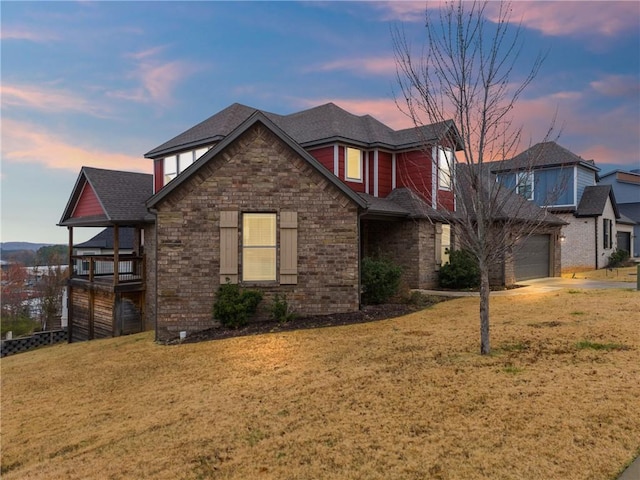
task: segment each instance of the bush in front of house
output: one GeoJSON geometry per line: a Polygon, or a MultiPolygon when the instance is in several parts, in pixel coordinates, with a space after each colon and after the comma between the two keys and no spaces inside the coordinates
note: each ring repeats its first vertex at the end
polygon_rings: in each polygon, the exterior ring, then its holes
{"type": "Polygon", "coordinates": [[[291,308],[287,300],[286,295],[280,296],[276,294],[272,303],[269,309],[271,319],[276,321],[279,323],[287,323],[295,319],[299,316],[291,308]]]}
{"type": "Polygon", "coordinates": [[[458,289],[465,289],[478,287],[480,283],[480,273],[477,260],[468,250],[455,250],[450,253],[449,262],[441,267],[439,273],[439,283],[441,288],[458,289]]]}
{"type": "Polygon", "coordinates": [[[251,317],[255,314],[258,306],[262,299],[262,293],[256,290],[241,290],[238,285],[227,282],[219,287],[218,293],[213,308],[213,314],[214,318],[220,321],[223,326],[230,328],[238,328],[246,325],[251,317]]]}
{"type": "Polygon", "coordinates": [[[387,301],[396,294],[399,288],[402,271],[401,267],[385,259],[377,259],[365,257],[362,262],[362,300],[364,304],[381,304],[387,301]]]}
{"type": "Polygon", "coordinates": [[[626,250],[620,249],[616,249],[609,258],[608,268],[614,268],[624,266],[629,259],[630,255],[626,250]]]}

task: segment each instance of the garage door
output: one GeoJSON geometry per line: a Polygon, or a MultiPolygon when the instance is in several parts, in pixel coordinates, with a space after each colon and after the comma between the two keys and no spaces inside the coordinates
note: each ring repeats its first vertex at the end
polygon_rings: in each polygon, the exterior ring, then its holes
{"type": "Polygon", "coordinates": [[[620,250],[624,250],[627,252],[631,252],[631,236],[630,232],[617,232],[617,248],[620,250]]]}
{"type": "Polygon", "coordinates": [[[515,258],[515,273],[516,281],[538,278],[549,277],[550,235],[532,235],[526,239],[516,251],[515,258]]]}

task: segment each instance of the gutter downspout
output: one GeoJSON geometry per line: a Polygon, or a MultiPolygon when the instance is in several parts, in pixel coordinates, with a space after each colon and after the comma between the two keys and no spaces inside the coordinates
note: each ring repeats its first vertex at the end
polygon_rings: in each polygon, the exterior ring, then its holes
{"type": "Polygon", "coordinates": [[[597,271],[598,267],[598,217],[594,217],[595,237],[595,268],[597,271]]]}

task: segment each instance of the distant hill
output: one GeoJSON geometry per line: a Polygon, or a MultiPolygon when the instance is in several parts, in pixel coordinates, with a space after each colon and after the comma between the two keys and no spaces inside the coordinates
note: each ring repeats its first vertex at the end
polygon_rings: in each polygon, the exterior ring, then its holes
{"type": "Polygon", "coordinates": [[[27,250],[36,251],[42,247],[46,246],[55,245],[50,243],[41,243],[19,242],[0,242],[0,250],[5,251],[27,250]]]}

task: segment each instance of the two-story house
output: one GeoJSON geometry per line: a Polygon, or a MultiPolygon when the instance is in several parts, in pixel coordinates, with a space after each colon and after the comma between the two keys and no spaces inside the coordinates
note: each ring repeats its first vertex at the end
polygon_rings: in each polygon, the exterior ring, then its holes
{"type": "Polygon", "coordinates": [[[137,232],[130,272],[116,271],[107,279],[112,284],[96,288],[97,277],[74,277],[70,326],[94,339],[100,322],[100,336],[108,333],[110,321],[113,334],[122,333],[121,302],[137,293],[142,326],[154,325],[159,340],[214,326],[212,307],[218,287],[226,281],[261,290],[267,306],[276,294],[284,296],[295,311],[307,315],[354,311],[360,308],[360,261],[367,256],[383,256],[402,266],[405,287],[426,289],[437,286],[437,273],[452,236],[449,223],[456,204],[453,192],[455,153],[462,145],[456,126],[451,121],[396,131],[368,115],[356,116],[331,103],[288,115],[279,115],[238,104],[232,105],[145,154],[153,164],[153,176],[125,178],[128,173],[83,168],[59,225],[68,226],[71,240],[74,226],[113,226],[114,235],[125,225],[137,232]],[[118,187],[117,194],[102,187],[109,176],[128,188],[118,187]],[[97,290],[102,296],[99,303],[95,298],[97,290]]]}
{"type": "Polygon", "coordinates": [[[599,184],[604,185],[610,185],[614,192],[621,216],[618,222],[617,235],[617,248],[628,251],[632,257],[640,257],[640,169],[628,171],[615,170],[599,176],[599,184]]]}
{"type": "Polygon", "coordinates": [[[525,198],[555,214],[567,223],[562,230],[562,247],[561,262],[563,272],[568,272],[601,268],[608,264],[609,258],[616,248],[617,222],[621,217],[612,188],[608,185],[598,185],[598,174],[600,170],[592,160],[586,160],[554,142],[538,143],[508,161],[496,163],[493,171],[503,183],[525,198]]]}

